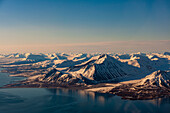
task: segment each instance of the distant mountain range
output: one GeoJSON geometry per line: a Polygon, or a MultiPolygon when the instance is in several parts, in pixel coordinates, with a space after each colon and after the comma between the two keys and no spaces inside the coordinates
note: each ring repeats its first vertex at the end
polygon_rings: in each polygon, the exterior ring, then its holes
{"type": "MultiPolygon", "coordinates": [[[[21,66],[25,64],[29,64],[29,66],[33,66],[41,69],[42,68],[46,70],[44,74],[37,76],[36,80],[38,79],[39,81],[57,83],[55,82],[62,83],[72,83],[70,84],[77,83],[94,84],[108,82],[117,82],[122,80],[138,78],[142,78],[151,73],[158,70],[169,70],[170,68],[169,60],[170,60],[169,52],[165,52],[164,54],[153,53],[149,54],[142,53],[122,54],[67,54],[63,53],[43,54],[34,54],[30,53],[18,54],[20,53],[5,55],[1,55],[1,59],[6,58],[10,59],[12,58],[17,59],[17,60],[10,62],[5,63],[8,65],[20,65],[21,66]]],[[[18,68],[14,66],[17,72],[17,70],[22,70],[21,68],[17,69],[18,68]]]]}
{"type": "Polygon", "coordinates": [[[1,72],[7,72],[13,74],[9,76],[23,76],[28,78],[22,81],[11,84],[6,85],[5,87],[66,87],[89,88],[97,87],[99,88],[104,85],[102,92],[112,93],[121,96],[125,99],[150,99],[170,95],[169,90],[170,92],[170,56],[168,51],[163,54],[157,53],[140,53],[125,54],[68,54],[64,53],[42,54],[36,54],[30,53],[18,54],[20,53],[6,55],[0,54],[0,66],[5,69],[1,72]],[[111,87],[106,84],[112,84],[111,87]]]}

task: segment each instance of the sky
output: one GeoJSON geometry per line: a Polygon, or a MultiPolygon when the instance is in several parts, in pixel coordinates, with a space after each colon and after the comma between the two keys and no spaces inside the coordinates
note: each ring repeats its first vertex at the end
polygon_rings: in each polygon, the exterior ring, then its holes
{"type": "Polygon", "coordinates": [[[130,52],[134,51],[149,52],[161,52],[170,50],[170,0],[0,0],[0,53],[9,52],[121,52],[130,52]]]}

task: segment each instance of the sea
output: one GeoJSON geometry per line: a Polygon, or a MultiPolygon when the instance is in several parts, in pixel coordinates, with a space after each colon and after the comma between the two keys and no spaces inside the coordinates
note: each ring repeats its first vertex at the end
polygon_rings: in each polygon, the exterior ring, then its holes
{"type": "MultiPolygon", "coordinates": [[[[0,88],[0,113],[170,113],[170,98],[162,98],[150,100],[125,100],[121,99],[121,97],[110,94],[103,94],[91,92],[87,92],[82,90],[78,90],[62,88],[8,88],[0,88]]],[[[21,80],[26,78],[20,77],[10,77],[8,73],[0,73],[0,87],[1,87],[6,84],[13,83],[20,80],[21,80]]]]}

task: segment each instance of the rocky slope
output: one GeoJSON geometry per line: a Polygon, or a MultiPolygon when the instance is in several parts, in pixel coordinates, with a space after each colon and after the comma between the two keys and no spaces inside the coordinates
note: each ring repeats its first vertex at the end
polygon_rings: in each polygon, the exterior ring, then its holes
{"type": "MultiPolygon", "coordinates": [[[[22,54],[18,54],[2,55],[0,59],[4,61],[1,63],[1,67],[7,68],[1,72],[6,72],[14,74],[13,76],[23,76],[28,77],[28,79],[12,84],[6,85],[6,87],[67,87],[72,87],[72,86],[84,88],[97,87],[102,86],[99,84],[104,84],[109,83],[116,84],[117,82],[117,87],[109,86],[112,90],[105,91],[105,93],[112,93],[121,96],[126,99],[148,99],[155,98],[167,95],[169,95],[169,89],[170,84],[169,83],[170,79],[169,74],[170,66],[169,59],[170,61],[170,56],[166,54],[150,53],[146,54],[144,53],[122,54],[70,54],[59,53],[47,54],[35,54],[29,53],[22,54]],[[122,84],[119,83],[123,81],[127,81],[130,83],[122,84]],[[8,61],[14,61],[5,63],[4,63],[6,59],[8,61]],[[139,82],[132,82],[132,80],[136,80],[139,82]]],[[[106,84],[103,88],[108,87],[106,84]]]]}
{"type": "Polygon", "coordinates": [[[149,99],[158,98],[166,96],[170,96],[170,71],[161,71],[159,70],[154,72],[149,75],[148,75],[144,78],[138,81],[140,82],[132,83],[124,84],[116,87],[109,91],[109,93],[115,94],[119,96],[122,96],[122,98],[127,99],[149,99]]]}

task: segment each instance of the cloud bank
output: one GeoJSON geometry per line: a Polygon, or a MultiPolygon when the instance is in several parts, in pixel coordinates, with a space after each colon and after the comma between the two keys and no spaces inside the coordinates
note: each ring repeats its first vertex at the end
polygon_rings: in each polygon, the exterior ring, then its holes
{"type": "Polygon", "coordinates": [[[143,52],[161,52],[170,51],[170,40],[155,40],[153,41],[120,41],[102,42],[83,43],[59,44],[55,44],[51,45],[46,44],[42,45],[38,44],[34,45],[11,45],[1,46],[0,48],[0,52],[3,53],[13,53],[17,52],[21,53],[25,52],[40,53],[47,53],[60,52],[79,53],[97,53],[95,52],[104,53],[109,53],[107,52],[114,53],[120,53],[143,52]]]}

